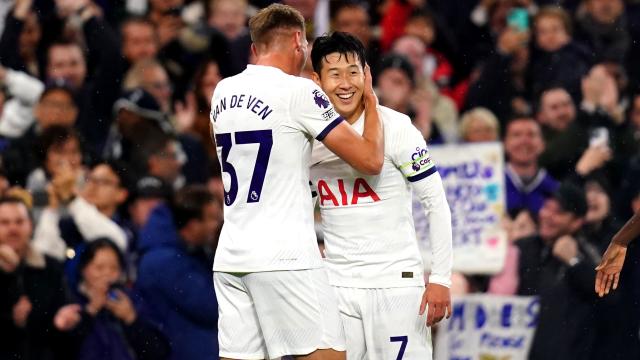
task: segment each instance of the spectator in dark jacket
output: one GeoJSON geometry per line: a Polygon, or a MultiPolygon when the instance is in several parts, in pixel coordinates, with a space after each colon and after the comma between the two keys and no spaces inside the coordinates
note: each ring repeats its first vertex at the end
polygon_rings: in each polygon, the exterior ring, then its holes
{"type": "Polygon", "coordinates": [[[146,303],[150,305],[151,314],[167,336],[173,349],[172,356],[174,360],[188,359],[192,360],[205,359],[214,359],[218,357],[217,334],[217,323],[218,317],[217,304],[211,277],[212,257],[207,255],[206,247],[210,246],[214,236],[219,230],[222,220],[221,202],[210,194],[206,188],[198,186],[187,186],[177,194],[172,207],[162,204],[154,209],[147,223],[140,233],[140,243],[142,256],[139,268],[137,285],[146,303]]]}
{"type": "Polygon", "coordinates": [[[520,208],[526,208],[536,217],[544,202],[557,188],[558,184],[538,163],[538,158],[545,148],[539,124],[532,118],[523,117],[514,119],[507,124],[504,141],[505,152],[508,159],[505,170],[506,176],[505,180],[507,197],[507,210],[511,211],[520,208]]]}
{"type": "Polygon", "coordinates": [[[1,198],[0,203],[0,333],[2,337],[2,346],[0,346],[0,358],[5,359],[40,360],[60,359],[69,358],[63,351],[64,346],[62,334],[54,329],[53,319],[55,312],[66,303],[68,298],[63,276],[62,267],[53,259],[38,252],[30,246],[30,240],[33,230],[33,226],[28,209],[24,202],[16,198],[1,198]]]}
{"type": "Polygon", "coordinates": [[[23,71],[37,77],[42,76],[43,57],[43,46],[39,46],[42,35],[42,28],[37,14],[32,8],[33,0],[21,0],[16,1],[12,11],[7,16],[4,30],[0,39],[0,63],[6,67],[16,70],[23,71]]]}
{"type": "Polygon", "coordinates": [[[123,287],[118,285],[122,281],[124,264],[124,259],[115,244],[105,237],[89,244],[80,256],[78,271],[82,280],[77,290],[78,304],[67,305],[57,312],[54,322],[57,329],[68,332],[73,335],[74,347],[77,352],[75,358],[79,360],[120,360],[167,359],[170,351],[167,340],[161,332],[146,319],[140,304],[134,304],[134,299],[123,287]]]}
{"type": "Polygon", "coordinates": [[[539,11],[534,20],[534,26],[535,50],[532,55],[531,64],[531,74],[533,94],[538,94],[550,84],[558,84],[567,89],[576,102],[580,99],[580,80],[588,71],[591,59],[585,49],[572,42],[571,33],[571,21],[569,15],[559,7],[545,7],[539,11]]]}
{"type": "Polygon", "coordinates": [[[83,6],[81,1],[69,3],[82,8],[74,9],[59,9],[51,19],[49,27],[45,28],[43,34],[48,34],[49,37],[56,36],[47,50],[45,79],[49,80],[61,78],[68,82],[74,91],[79,109],[78,121],[76,125],[83,136],[92,146],[92,150],[99,153],[104,145],[112,119],[112,106],[120,92],[121,70],[122,59],[120,53],[120,46],[116,35],[108,23],[98,16],[98,11],[95,5],[83,6]],[[79,31],[84,37],[87,53],[77,39],[59,39],[62,29],[70,24],[72,18],[80,21],[81,26],[79,31]]]}
{"type": "Polygon", "coordinates": [[[594,307],[596,295],[593,289],[594,279],[594,267],[598,260],[597,250],[579,235],[588,208],[584,192],[580,187],[564,182],[552,197],[545,202],[539,214],[539,228],[538,235],[518,240],[516,244],[520,250],[519,265],[519,295],[540,295],[540,314],[529,357],[533,360],[587,359],[595,347],[595,320],[594,307]]]}
{"type": "Polygon", "coordinates": [[[575,36],[576,41],[582,44],[592,53],[594,57],[601,59],[604,55],[609,59],[615,60],[622,63],[625,59],[631,44],[631,39],[628,30],[627,21],[624,15],[625,5],[623,0],[584,0],[584,12],[577,16],[575,36]]]}

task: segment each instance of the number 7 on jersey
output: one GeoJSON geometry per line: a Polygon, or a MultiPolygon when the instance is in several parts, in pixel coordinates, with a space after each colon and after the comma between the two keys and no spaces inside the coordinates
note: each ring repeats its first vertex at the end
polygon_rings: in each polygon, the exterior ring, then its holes
{"type": "MultiPolygon", "coordinates": [[[[235,141],[235,145],[252,144],[259,144],[258,151],[247,197],[247,203],[252,203],[259,202],[267,169],[273,143],[272,130],[255,130],[251,131],[243,131],[235,132],[233,137],[235,141]]],[[[215,135],[217,146],[222,147],[221,162],[223,172],[226,172],[230,177],[230,184],[228,192],[225,188],[225,203],[228,207],[233,204],[237,196],[238,188],[238,180],[235,168],[228,160],[229,153],[233,145],[232,138],[232,133],[223,133],[215,135]]]]}

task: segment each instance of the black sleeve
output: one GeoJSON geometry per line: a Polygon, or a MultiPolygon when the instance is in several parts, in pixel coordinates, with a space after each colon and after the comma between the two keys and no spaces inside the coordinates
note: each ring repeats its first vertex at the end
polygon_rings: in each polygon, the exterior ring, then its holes
{"type": "Polygon", "coordinates": [[[98,114],[108,117],[102,121],[108,121],[111,116],[112,107],[120,92],[123,63],[119,42],[117,36],[108,23],[95,17],[93,17],[86,21],[83,27],[88,50],[88,59],[95,69],[94,76],[92,80],[93,85],[92,104],[95,108],[98,114]]]}
{"type": "Polygon", "coordinates": [[[139,360],[167,359],[171,351],[168,340],[163,333],[154,326],[142,319],[138,316],[132,324],[124,327],[125,335],[130,345],[136,353],[136,358],[139,360]]]}
{"type": "Polygon", "coordinates": [[[19,55],[19,37],[24,27],[24,21],[18,19],[13,16],[13,11],[10,11],[5,21],[5,26],[0,39],[0,64],[8,68],[24,71],[25,69],[25,65],[19,55]]]}
{"type": "Polygon", "coordinates": [[[511,109],[511,99],[513,96],[510,77],[511,57],[496,53],[488,58],[486,62],[482,65],[479,78],[470,85],[465,106],[466,110],[476,107],[485,107],[492,111],[501,121],[510,115],[511,109]]]}
{"type": "Polygon", "coordinates": [[[595,270],[596,264],[591,261],[586,255],[583,259],[573,266],[568,268],[567,273],[569,285],[574,289],[588,298],[595,298],[596,294],[594,289],[595,283],[595,270]]]}

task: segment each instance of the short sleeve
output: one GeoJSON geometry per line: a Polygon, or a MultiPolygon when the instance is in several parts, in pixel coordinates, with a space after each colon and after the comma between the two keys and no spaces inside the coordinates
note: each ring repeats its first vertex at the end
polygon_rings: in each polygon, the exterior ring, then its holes
{"type": "Polygon", "coordinates": [[[291,107],[291,114],[292,120],[306,132],[318,140],[322,141],[330,131],[338,125],[343,119],[335,110],[325,93],[315,84],[309,80],[304,79],[299,87],[299,90],[293,92],[291,107]]]}
{"type": "Polygon", "coordinates": [[[392,142],[391,146],[392,156],[392,160],[396,166],[402,173],[409,182],[414,182],[428,177],[437,171],[435,164],[431,158],[428,150],[426,142],[419,131],[412,125],[410,121],[400,123],[396,123],[397,127],[392,135],[392,142]]]}

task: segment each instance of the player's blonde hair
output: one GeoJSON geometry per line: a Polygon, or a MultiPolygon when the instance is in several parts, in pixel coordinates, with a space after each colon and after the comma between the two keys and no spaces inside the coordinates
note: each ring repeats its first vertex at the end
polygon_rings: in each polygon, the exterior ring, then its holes
{"type": "Polygon", "coordinates": [[[305,28],[304,23],[304,18],[298,10],[290,6],[275,3],[261,10],[249,20],[249,29],[252,41],[257,46],[268,46],[273,40],[279,31],[284,31],[293,29],[300,30],[304,33],[305,28]]]}

